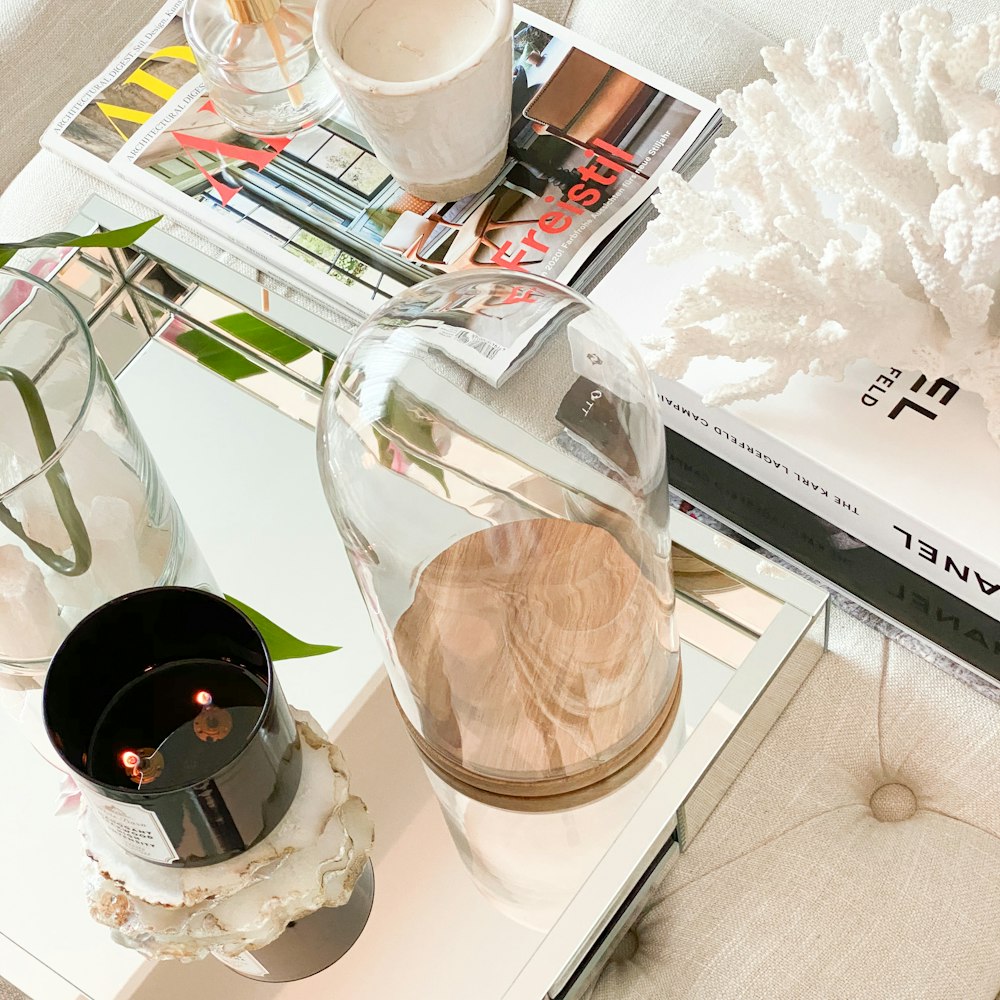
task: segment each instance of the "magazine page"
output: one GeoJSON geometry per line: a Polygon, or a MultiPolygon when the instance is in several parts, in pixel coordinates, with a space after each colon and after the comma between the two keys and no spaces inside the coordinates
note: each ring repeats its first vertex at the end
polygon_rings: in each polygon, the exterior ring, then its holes
{"type": "Polygon", "coordinates": [[[263,263],[331,298],[366,313],[400,290],[433,274],[490,265],[570,283],[592,255],[654,191],[659,174],[676,166],[718,117],[718,107],[598,48],[555,24],[518,9],[513,36],[514,68],[510,144],[505,165],[487,188],[453,203],[428,203],[405,192],[382,165],[342,106],[326,120],[292,137],[262,140],[237,133],[213,111],[188,50],[181,25],[182,0],[174,0],[108,73],[77,98],[56,123],[54,148],[65,154],[69,145],[108,165],[128,189],[137,189],[167,214],[243,256],[263,263]]]}
{"type": "Polygon", "coordinates": [[[147,27],[100,76],[74,97],[42,138],[42,145],[65,155],[75,150],[92,158],[91,169],[98,169],[98,164],[109,164],[130,140],[137,130],[147,124],[173,100],[180,89],[186,86],[197,76],[198,70],[183,30],[182,17],[186,0],[169,0],[147,27]]]}

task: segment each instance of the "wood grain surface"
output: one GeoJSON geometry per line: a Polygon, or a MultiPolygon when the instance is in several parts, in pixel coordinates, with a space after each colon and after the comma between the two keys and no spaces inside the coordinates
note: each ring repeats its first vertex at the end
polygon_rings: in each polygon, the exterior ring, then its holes
{"type": "Polygon", "coordinates": [[[597,526],[556,519],[535,519],[494,526],[459,540],[431,562],[419,577],[413,602],[394,630],[397,654],[420,709],[419,741],[439,767],[473,784],[521,795],[547,795],[599,781],[640,751],[669,716],[679,689],[675,632],[671,625],[672,603],[653,586],[610,533],[597,526]]]}

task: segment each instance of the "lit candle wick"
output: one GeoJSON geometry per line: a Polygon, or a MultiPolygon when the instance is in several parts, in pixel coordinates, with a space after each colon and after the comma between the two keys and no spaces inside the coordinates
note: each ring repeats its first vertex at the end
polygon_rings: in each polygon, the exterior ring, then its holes
{"type": "Polygon", "coordinates": [[[397,48],[408,51],[422,59],[425,55],[425,51],[412,47],[401,40],[397,42],[397,48]]]}
{"type": "Polygon", "coordinates": [[[138,751],[132,750],[126,750],[122,752],[119,758],[131,781],[135,783],[141,787],[143,783],[150,783],[156,780],[162,772],[164,767],[164,758],[157,748],[143,748],[138,751]]]}
{"type": "Polygon", "coordinates": [[[195,702],[201,706],[201,710],[193,722],[194,731],[198,738],[204,742],[216,742],[226,738],[232,730],[233,722],[231,713],[224,708],[215,706],[213,696],[208,692],[203,690],[197,692],[194,697],[195,702]]]}

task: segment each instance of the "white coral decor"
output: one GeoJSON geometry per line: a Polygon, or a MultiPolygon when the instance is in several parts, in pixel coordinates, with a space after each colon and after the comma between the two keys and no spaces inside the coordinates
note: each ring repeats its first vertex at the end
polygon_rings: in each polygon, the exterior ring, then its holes
{"type": "Polygon", "coordinates": [[[985,399],[991,435],[1000,441],[1000,102],[983,77],[1000,67],[1000,18],[956,29],[949,14],[921,5],[901,15],[884,14],[876,37],[867,39],[867,61],[857,65],[843,53],[841,36],[826,28],[810,51],[798,40],[762,53],[775,82],[757,81],[740,93],[726,92],[718,101],[739,128],[714,151],[715,189],[702,195],[671,173],[662,182],[652,261],[666,264],[704,248],[720,262],[694,287],[684,289],[668,311],[665,332],[645,344],[653,367],[668,378],[681,378],[694,358],[721,357],[764,362],[743,382],[718,387],[707,401],[716,404],[779,393],[796,372],[838,377],[857,358],[952,379],[985,399]]]}

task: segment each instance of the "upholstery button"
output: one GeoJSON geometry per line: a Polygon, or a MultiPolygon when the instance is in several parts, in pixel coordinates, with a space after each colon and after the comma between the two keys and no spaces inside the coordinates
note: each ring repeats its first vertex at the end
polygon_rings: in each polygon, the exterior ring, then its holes
{"type": "Polygon", "coordinates": [[[917,803],[915,795],[907,786],[896,783],[890,783],[881,786],[874,791],[870,800],[870,807],[873,815],[879,822],[895,822],[909,819],[917,812],[917,803]]]}

